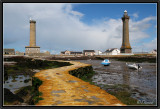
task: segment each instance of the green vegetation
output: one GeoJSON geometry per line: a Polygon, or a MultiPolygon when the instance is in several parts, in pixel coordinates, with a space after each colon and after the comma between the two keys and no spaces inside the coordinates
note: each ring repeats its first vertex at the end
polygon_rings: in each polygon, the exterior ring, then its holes
{"type": "Polygon", "coordinates": [[[18,62],[14,65],[8,66],[4,66],[5,73],[6,71],[8,74],[13,73],[17,73],[22,72],[24,73],[31,72],[31,70],[36,69],[40,69],[38,70],[44,69],[55,68],[65,66],[72,65],[68,62],[64,62],[52,61],[42,60],[38,60],[34,59],[36,60],[30,58],[18,57],[14,57],[10,58],[4,58],[4,61],[13,61],[18,62]]]}
{"type": "Polygon", "coordinates": [[[11,58],[4,58],[4,61],[11,61],[18,62],[14,65],[5,65],[4,68],[4,80],[7,80],[8,79],[8,75],[17,75],[21,74],[26,75],[34,75],[35,71],[34,73],[33,69],[37,69],[41,70],[44,69],[55,68],[59,67],[73,65],[68,62],[64,62],[52,61],[42,60],[38,60],[30,58],[22,57],[13,57],[11,58]]]}
{"type": "Polygon", "coordinates": [[[95,73],[95,71],[92,71],[86,74],[79,78],[82,79],[84,81],[88,82],[93,85],[95,85],[94,81],[93,83],[92,81],[92,77],[95,73]]]}
{"type": "Polygon", "coordinates": [[[91,83],[89,84],[94,84],[92,81],[91,77],[92,79],[92,77],[95,73],[93,70],[92,66],[88,66],[86,67],[82,67],[75,70],[69,71],[70,74],[79,78],[83,80],[84,81],[91,83]]]}
{"type": "Polygon", "coordinates": [[[143,62],[156,63],[156,57],[145,57],[137,56],[133,56],[131,57],[127,57],[115,58],[115,60],[120,61],[131,62],[142,63],[143,62]]]}
{"type": "Polygon", "coordinates": [[[32,80],[32,92],[33,96],[32,96],[30,104],[33,105],[39,102],[39,100],[43,100],[43,98],[39,96],[43,95],[41,94],[43,93],[38,91],[39,86],[43,83],[39,78],[35,77],[33,77],[32,80]]]}
{"type": "MultiPolygon", "coordinates": [[[[131,97],[132,94],[134,90],[130,90],[132,89],[127,85],[123,84],[117,84],[115,85],[104,85],[103,88],[105,90],[110,94],[115,96],[117,98],[123,103],[127,105],[152,105],[150,104],[146,104],[140,103],[142,104],[138,103],[138,100],[134,98],[131,97]]],[[[140,93],[139,91],[140,94],[144,94],[145,96],[145,93],[140,93]]],[[[100,86],[102,85],[97,85],[100,86]]]]}
{"type": "Polygon", "coordinates": [[[137,102],[137,100],[131,97],[131,91],[129,91],[130,89],[131,88],[127,85],[118,84],[116,85],[104,85],[103,88],[105,90],[112,95],[113,95],[119,99],[122,103],[129,105],[138,105],[137,102]]]}
{"type": "MultiPolygon", "coordinates": [[[[12,82],[13,82],[17,81],[14,79],[17,78],[16,75],[29,75],[33,76],[35,74],[34,69],[38,69],[39,70],[44,69],[55,68],[59,67],[73,65],[68,62],[49,61],[45,60],[39,60],[23,57],[14,57],[10,58],[4,58],[4,61],[11,61],[18,62],[14,65],[5,65],[4,68],[4,77],[5,81],[7,80],[9,75],[15,76],[12,78],[14,78],[12,82]]],[[[30,105],[34,105],[35,104],[39,102],[37,101],[44,99],[42,98],[41,97],[42,93],[38,91],[39,86],[42,84],[42,81],[39,79],[35,77],[32,77],[32,86],[28,86],[20,88],[19,90],[15,92],[17,94],[13,94],[9,89],[5,89],[4,94],[5,92],[4,99],[5,97],[4,104],[7,105],[15,105],[17,103],[22,103],[24,98],[25,100],[26,98],[25,103],[26,103],[30,105]],[[10,95],[7,94],[9,93],[10,95]],[[27,99],[27,103],[26,101],[27,99]],[[10,96],[11,95],[13,96],[10,96]],[[16,99],[17,98],[19,99],[16,99]]],[[[31,80],[29,79],[27,79],[23,81],[26,83],[31,80]]],[[[12,85],[9,86],[12,87],[12,85]]],[[[21,76],[20,78],[22,78],[21,76]]],[[[22,82],[21,80],[20,82],[22,82]]]]}
{"type": "MultiPolygon", "coordinates": [[[[18,98],[23,99],[23,101],[25,101],[29,104],[32,105],[36,105],[34,104],[38,103],[39,100],[43,100],[43,98],[39,96],[42,96],[42,92],[39,92],[38,90],[39,86],[43,83],[41,80],[36,77],[33,77],[32,80],[32,84],[33,82],[32,86],[21,87],[19,90],[15,91],[15,95],[12,96],[20,97],[18,98]],[[29,97],[28,101],[25,100],[25,99],[29,97]]],[[[9,104],[8,103],[13,105],[14,104],[12,103],[16,101],[9,102],[10,101],[12,101],[9,99],[7,100],[5,100],[5,105],[9,104]]],[[[5,96],[5,98],[8,98],[8,96],[5,96]]]]}
{"type": "Polygon", "coordinates": [[[137,100],[131,97],[131,93],[130,93],[126,91],[119,91],[115,92],[109,91],[107,92],[110,93],[110,94],[115,96],[123,103],[129,105],[138,105],[137,102],[137,100]]]}

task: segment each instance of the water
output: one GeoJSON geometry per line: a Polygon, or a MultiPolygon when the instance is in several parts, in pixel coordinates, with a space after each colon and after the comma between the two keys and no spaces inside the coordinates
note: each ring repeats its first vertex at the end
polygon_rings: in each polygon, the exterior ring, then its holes
{"type": "Polygon", "coordinates": [[[157,79],[156,63],[137,63],[135,64],[140,64],[141,67],[142,65],[142,69],[138,71],[136,70],[130,69],[126,66],[126,62],[111,60],[111,62],[110,66],[104,66],[100,64],[102,60],[89,60],[91,61],[85,60],[77,60],[84,63],[91,64],[93,68],[96,73],[92,78],[92,81],[103,88],[103,85],[118,85],[116,84],[128,85],[132,90],[132,97],[137,99],[138,100],[144,100],[148,102],[154,102],[156,101],[157,79]]]}
{"type": "Polygon", "coordinates": [[[15,90],[16,91],[22,87],[23,87],[27,86],[32,85],[32,81],[30,80],[29,82],[25,83],[24,80],[29,79],[30,79],[32,78],[28,75],[19,75],[17,76],[8,76],[8,80],[3,83],[3,87],[8,89],[13,93],[15,94],[15,90]]]}

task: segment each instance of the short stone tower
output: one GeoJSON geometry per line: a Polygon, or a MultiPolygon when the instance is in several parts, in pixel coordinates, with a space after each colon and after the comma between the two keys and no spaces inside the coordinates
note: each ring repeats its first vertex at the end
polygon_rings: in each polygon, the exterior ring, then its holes
{"type": "Polygon", "coordinates": [[[130,49],[132,49],[130,45],[129,38],[129,19],[130,17],[128,15],[126,10],[125,9],[124,14],[122,18],[123,24],[123,34],[122,45],[120,49],[121,53],[132,53],[132,50],[130,49]]]}
{"type": "Polygon", "coordinates": [[[30,45],[25,47],[25,53],[27,54],[31,54],[40,53],[40,47],[38,46],[36,46],[36,21],[30,19],[30,45]]]}

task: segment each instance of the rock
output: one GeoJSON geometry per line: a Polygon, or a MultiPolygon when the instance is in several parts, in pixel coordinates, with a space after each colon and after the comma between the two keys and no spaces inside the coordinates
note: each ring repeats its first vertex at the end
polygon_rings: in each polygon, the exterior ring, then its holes
{"type": "Polygon", "coordinates": [[[23,102],[24,100],[18,96],[12,93],[9,89],[5,88],[4,89],[4,101],[9,102],[15,102],[16,101],[23,102]]]}

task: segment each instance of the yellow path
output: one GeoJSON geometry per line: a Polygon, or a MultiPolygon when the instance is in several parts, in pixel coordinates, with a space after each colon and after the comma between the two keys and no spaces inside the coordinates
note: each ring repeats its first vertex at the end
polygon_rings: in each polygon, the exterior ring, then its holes
{"type": "Polygon", "coordinates": [[[90,66],[89,64],[86,64],[78,62],[68,61],[74,65],[57,68],[45,70],[43,70],[35,74],[35,77],[37,77],[44,82],[43,83],[39,88],[39,91],[43,93],[41,97],[44,99],[42,100],[41,100],[35,105],[54,106],[56,105],[61,106],[95,106],[99,105],[110,106],[119,106],[124,105],[115,97],[109,94],[104,90],[103,90],[96,86],[92,85],[87,82],[85,82],[82,80],[76,77],[69,74],[68,71],[76,69],[81,67],[90,66]]]}

